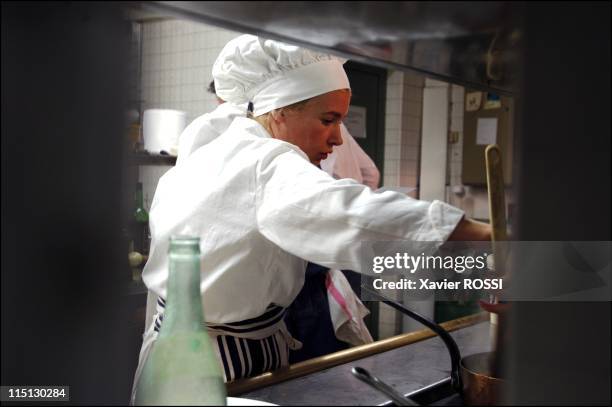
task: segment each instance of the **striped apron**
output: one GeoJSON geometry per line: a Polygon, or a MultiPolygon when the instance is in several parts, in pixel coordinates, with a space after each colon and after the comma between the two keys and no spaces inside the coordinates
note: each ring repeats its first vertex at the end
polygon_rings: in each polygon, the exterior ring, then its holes
{"type": "MultiPolygon", "coordinates": [[[[289,351],[302,348],[302,344],[290,335],[283,320],[287,309],[272,303],[261,316],[242,321],[224,324],[218,324],[206,323],[206,328],[220,363],[223,367],[225,382],[256,376],[262,373],[280,368],[289,364],[289,351]]],[[[163,323],[165,300],[158,296],[156,307],[157,312],[153,317],[153,322],[143,336],[143,343],[140,354],[132,391],[132,404],[134,403],[136,386],[148,355],[163,323]]]]}

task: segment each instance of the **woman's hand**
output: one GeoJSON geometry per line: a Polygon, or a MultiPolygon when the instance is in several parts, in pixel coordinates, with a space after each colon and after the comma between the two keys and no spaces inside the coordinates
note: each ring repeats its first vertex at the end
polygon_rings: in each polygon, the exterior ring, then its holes
{"type": "Polygon", "coordinates": [[[463,217],[455,229],[450,235],[448,240],[463,241],[487,241],[491,240],[492,227],[488,224],[463,217]]]}

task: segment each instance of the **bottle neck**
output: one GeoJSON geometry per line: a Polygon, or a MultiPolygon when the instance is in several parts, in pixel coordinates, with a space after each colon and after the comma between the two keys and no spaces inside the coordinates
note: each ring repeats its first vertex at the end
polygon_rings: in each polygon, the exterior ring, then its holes
{"type": "Polygon", "coordinates": [[[203,310],[200,289],[200,260],[198,255],[190,254],[181,254],[169,253],[169,270],[168,289],[163,323],[160,332],[160,337],[168,336],[170,333],[180,331],[200,331],[204,330],[203,310]]]}
{"type": "Polygon", "coordinates": [[[135,197],[135,201],[136,208],[142,208],[143,206],[143,192],[142,185],[139,183],[137,186],[134,197],[135,197]]]}
{"type": "Polygon", "coordinates": [[[143,193],[142,186],[139,182],[135,195],[135,202],[134,221],[141,223],[148,223],[149,217],[148,213],[144,207],[143,202],[143,193]]]}

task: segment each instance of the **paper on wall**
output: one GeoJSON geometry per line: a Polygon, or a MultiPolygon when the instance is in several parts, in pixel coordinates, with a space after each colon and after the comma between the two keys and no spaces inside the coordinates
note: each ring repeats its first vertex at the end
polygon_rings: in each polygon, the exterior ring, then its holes
{"type": "Polygon", "coordinates": [[[498,118],[478,118],[477,126],[476,145],[483,145],[496,144],[497,126],[498,118]]]}

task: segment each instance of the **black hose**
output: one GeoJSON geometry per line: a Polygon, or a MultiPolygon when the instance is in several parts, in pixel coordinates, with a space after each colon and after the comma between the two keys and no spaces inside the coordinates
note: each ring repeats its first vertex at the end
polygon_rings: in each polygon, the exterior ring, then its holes
{"type": "Polygon", "coordinates": [[[462,394],[462,383],[459,369],[461,357],[459,349],[456,343],[449,333],[446,330],[436,323],[421,315],[407,308],[401,304],[388,298],[364,285],[361,285],[362,294],[365,292],[406,315],[416,320],[436,333],[443,341],[449,352],[451,360],[451,385],[458,393],[462,394]]]}

